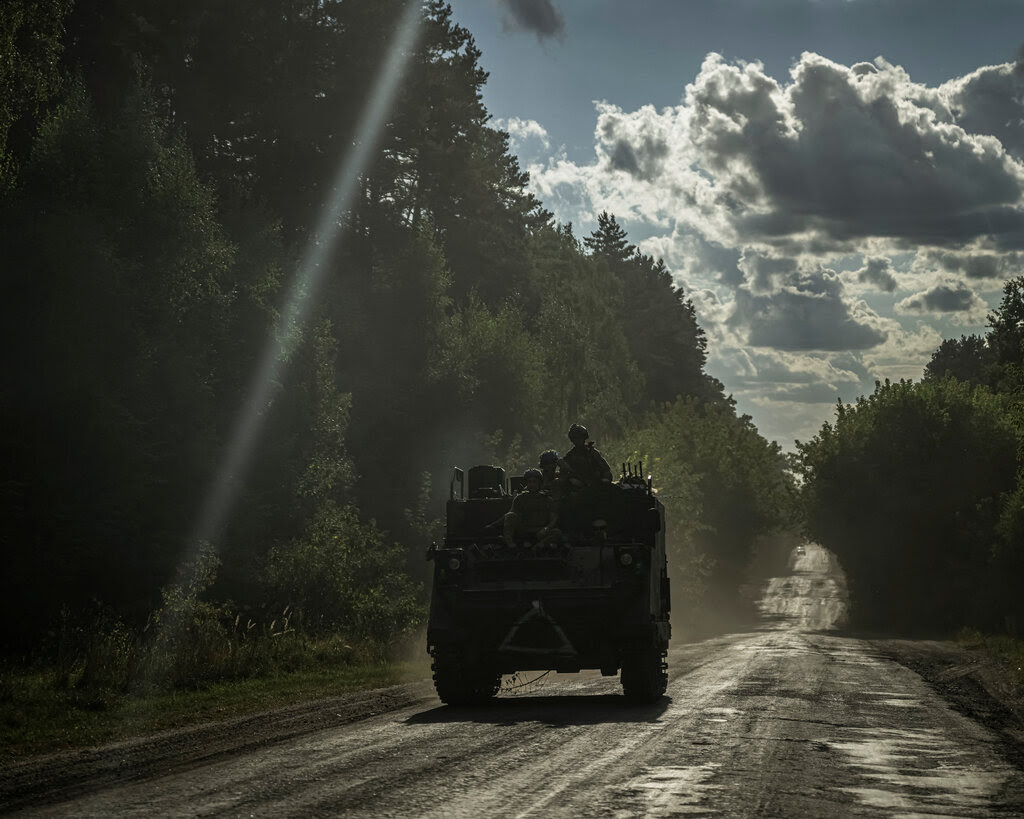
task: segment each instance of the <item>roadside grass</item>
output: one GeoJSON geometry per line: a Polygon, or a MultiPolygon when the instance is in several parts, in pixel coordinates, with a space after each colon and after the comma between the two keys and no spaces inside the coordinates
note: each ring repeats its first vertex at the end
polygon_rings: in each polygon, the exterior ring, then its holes
{"type": "Polygon", "coordinates": [[[79,749],[109,742],[153,734],[161,731],[243,716],[350,692],[390,686],[429,678],[429,661],[425,654],[422,659],[393,662],[367,662],[333,667],[325,666],[240,679],[205,683],[193,690],[157,691],[146,693],[121,693],[108,690],[83,689],[61,684],[58,671],[5,671],[0,678],[0,762],[6,764],[23,758],[64,750],[79,749]]]}
{"type": "Polygon", "coordinates": [[[400,605],[365,594],[346,618],[328,617],[319,609],[261,606],[238,612],[232,604],[206,601],[202,595],[215,580],[219,559],[209,544],[203,544],[183,580],[163,588],[161,604],[142,622],[129,627],[114,611],[96,604],[83,611],[63,610],[30,656],[0,660],[0,764],[51,752],[82,748],[182,727],[258,713],[293,704],[430,678],[422,611],[406,600],[400,605]]]}
{"type": "Polygon", "coordinates": [[[1010,636],[985,634],[976,629],[960,629],[956,636],[956,642],[965,648],[983,652],[1002,667],[1014,687],[1014,694],[1024,695],[1024,640],[1010,636]]]}

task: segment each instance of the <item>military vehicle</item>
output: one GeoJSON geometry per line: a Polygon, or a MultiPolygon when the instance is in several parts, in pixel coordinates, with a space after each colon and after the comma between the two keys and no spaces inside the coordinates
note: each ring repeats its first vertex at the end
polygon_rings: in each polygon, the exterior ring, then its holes
{"type": "Polygon", "coordinates": [[[432,544],[426,556],[435,563],[427,639],[436,690],[441,700],[450,706],[484,702],[499,691],[503,675],[531,671],[577,672],[597,668],[607,677],[620,673],[624,696],[635,702],[654,702],[665,693],[667,682],[666,658],[670,635],[670,588],[666,562],[664,509],[639,465],[623,464],[620,480],[566,493],[558,505],[561,537],[554,543],[505,542],[502,523],[524,481],[519,477],[506,478],[503,468],[485,465],[454,471],[447,503],[446,532],[442,545],[432,544]]]}

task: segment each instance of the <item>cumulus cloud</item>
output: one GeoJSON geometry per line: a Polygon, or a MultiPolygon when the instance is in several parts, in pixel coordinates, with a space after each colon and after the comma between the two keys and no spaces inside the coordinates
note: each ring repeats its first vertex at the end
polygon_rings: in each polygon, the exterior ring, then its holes
{"type": "Polygon", "coordinates": [[[897,283],[890,259],[883,257],[871,257],[866,259],[863,267],[854,272],[857,281],[873,286],[879,290],[892,293],[897,287],[897,283]]]}
{"type": "Polygon", "coordinates": [[[838,398],[848,403],[861,395],[870,393],[877,375],[865,368],[858,355],[800,353],[750,348],[743,350],[725,350],[723,359],[712,353],[714,371],[731,373],[739,371],[733,360],[738,355],[745,359],[746,367],[739,376],[729,375],[728,388],[737,402],[738,410],[754,415],[759,431],[770,440],[775,440],[785,448],[791,448],[795,439],[807,440],[819,431],[824,420],[832,415],[838,398]]]}
{"type": "Polygon", "coordinates": [[[1015,66],[1010,64],[982,67],[964,77],[953,80],[942,86],[939,91],[947,100],[958,125],[973,134],[986,134],[997,138],[1003,147],[1018,159],[1024,159],[1024,72],[1019,71],[1020,62],[1015,66]]]}
{"type": "Polygon", "coordinates": [[[748,349],[741,352],[744,361],[735,384],[739,394],[764,401],[779,402],[805,401],[818,402],[833,402],[840,397],[848,399],[862,393],[864,383],[870,376],[858,361],[851,360],[840,363],[820,354],[800,354],[784,351],[760,349],[748,349]]]}
{"type": "Polygon", "coordinates": [[[765,292],[769,292],[773,290],[778,279],[791,278],[796,274],[799,268],[799,263],[797,259],[790,257],[774,257],[747,250],[743,254],[738,264],[738,268],[742,271],[754,290],[765,292]]]}
{"type": "Polygon", "coordinates": [[[889,333],[885,343],[861,357],[865,366],[873,375],[872,381],[888,379],[895,381],[902,379],[921,379],[924,367],[943,340],[943,335],[930,324],[920,323],[911,330],[897,329],[889,333]]]}
{"type": "MultiPolygon", "coordinates": [[[[529,168],[539,194],[556,214],[608,211],[669,229],[681,224],[724,247],[772,249],[779,255],[881,254],[927,248],[958,252],[972,245],[1000,255],[1024,246],[1024,165],[1011,147],[1020,136],[1023,92],[1010,65],[987,68],[936,89],[912,82],[904,70],[880,59],[847,67],[806,52],[793,68],[787,83],[770,78],[759,63],[729,63],[715,53],[708,56],[695,80],[686,86],[683,104],[659,110],[650,105],[628,112],[606,102],[596,102],[595,162],[587,166],[556,160],[529,168]]],[[[863,280],[891,293],[893,281],[875,269],[865,271],[863,280]]]]}
{"type": "Polygon", "coordinates": [[[905,72],[880,61],[876,72],[857,73],[822,57],[806,52],[791,73],[791,82],[784,86],[765,74],[760,64],[731,65],[711,54],[686,92],[691,141],[698,150],[700,166],[708,172],[716,206],[726,212],[736,241],[773,242],[780,238],[811,237],[844,249],[851,238],[884,237],[907,244],[956,245],[983,235],[994,235],[1014,246],[1024,237],[1024,213],[1019,206],[1024,187],[1024,168],[1009,156],[995,137],[970,133],[945,119],[937,95],[911,83],[905,72]]]}
{"type": "Polygon", "coordinates": [[[975,250],[951,251],[926,250],[920,253],[916,261],[917,269],[935,269],[946,273],[973,279],[1005,280],[1019,274],[1024,262],[1024,253],[1017,252],[1000,254],[975,250]]]}
{"type": "Polygon", "coordinates": [[[913,81],[905,70],[881,58],[847,67],[813,53],[803,53],[785,77],[775,79],[757,62],[732,62],[710,53],[675,107],[627,109],[597,101],[593,160],[571,162],[563,151],[528,166],[534,192],[563,221],[590,225],[602,209],[615,214],[646,253],[663,258],[692,298],[709,339],[709,369],[743,400],[761,406],[822,399],[837,390],[871,390],[874,377],[918,377],[931,352],[954,327],[980,326],[1000,282],[1024,271],[1024,61],[985,67],[934,88],[913,81]],[[827,360],[851,377],[843,382],[816,369],[812,360],[827,360]],[[764,366],[763,354],[774,354],[775,369],[764,366]],[[794,373],[815,374],[800,386],[794,373]]]}
{"type": "Polygon", "coordinates": [[[870,349],[884,342],[886,336],[878,316],[860,301],[850,303],[844,300],[842,283],[834,272],[826,270],[813,271],[799,271],[788,276],[783,286],[775,292],[759,295],[744,287],[737,289],[734,312],[730,318],[731,325],[747,327],[747,341],[751,346],[793,351],[837,351],[870,349]]]}
{"type": "Polygon", "coordinates": [[[985,302],[972,290],[960,282],[937,285],[925,291],[919,292],[900,301],[896,306],[897,312],[910,313],[940,313],[983,314],[987,308],[985,302]]]}
{"type": "Polygon", "coordinates": [[[670,141],[672,137],[672,123],[663,119],[651,106],[646,106],[636,115],[625,116],[617,107],[602,103],[598,107],[598,151],[611,170],[624,172],[646,182],[652,182],[659,177],[670,154],[670,141]]]}
{"type": "Polygon", "coordinates": [[[512,147],[517,153],[522,151],[530,141],[548,150],[551,146],[549,134],[543,126],[535,120],[512,117],[507,120],[496,120],[495,125],[508,133],[512,141],[512,147]]]}
{"type": "Polygon", "coordinates": [[[677,223],[671,233],[656,235],[638,242],[641,250],[652,257],[663,259],[674,275],[676,284],[688,289],[716,284],[732,288],[744,282],[746,276],[740,268],[742,251],[707,239],[693,230],[677,223]]]}
{"type": "Polygon", "coordinates": [[[565,19],[550,0],[498,0],[504,12],[504,26],[506,30],[533,32],[539,40],[563,37],[565,32],[565,19]]]}

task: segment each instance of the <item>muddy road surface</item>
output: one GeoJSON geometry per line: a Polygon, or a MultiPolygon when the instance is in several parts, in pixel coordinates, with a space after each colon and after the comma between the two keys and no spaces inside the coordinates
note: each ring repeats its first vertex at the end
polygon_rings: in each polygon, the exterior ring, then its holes
{"type": "MultiPolygon", "coordinates": [[[[990,703],[977,703],[987,720],[942,696],[942,689],[895,659],[891,646],[845,637],[832,630],[845,616],[844,584],[827,552],[810,545],[791,558],[791,575],[768,582],[761,603],[765,624],[758,630],[672,648],[668,695],[657,705],[637,707],[624,703],[616,677],[551,674],[529,685],[505,691],[489,706],[455,709],[442,706],[426,684],[297,707],[291,711],[146,741],[24,764],[0,775],[0,808],[38,816],[264,816],[301,815],[483,817],[670,816],[1024,816],[1024,782],[1019,745],[990,703]]],[[[916,651],[919,664],[944,649],[916,651]]]]}

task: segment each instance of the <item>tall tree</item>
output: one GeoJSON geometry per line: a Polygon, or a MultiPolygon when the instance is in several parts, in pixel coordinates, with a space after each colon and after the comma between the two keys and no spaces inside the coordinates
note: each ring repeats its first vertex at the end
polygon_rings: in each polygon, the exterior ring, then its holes
{"type": "Polygon", "coordinates": [[[1004,284],[1003,295],[999,307],[987,316],[990,330],[987,339],[989,345],[994,352],[998,363],[1003,365],[1024,363],[1024,275],[1010,280],[1004,284]]]}
{"type": "Polygon", "coordinates": [[[648,401],[658,404],[669,403],[680,397],[695,396],[705,401],[720,397],[716,384],[703,373],[707,344],[705,334],[698,324],[694,307],[681,288],[676,286],[664,262],[641,253],[628,240],[626,232],[612,215],[602,211],[598,218],[598,227],[583,243],[618,276],[622,287],[622,305],[621,318],[631,354],[644,378],[644,394],[648,401]]]}
{"type": "Polygon", "coordinates": [[[636,246],[628,242],[627,234],[623,227],[619,224],[614,216],[602,211],[598,216],[598,228],[588,237],[584,238],[584,243],[594,254],[604,258],[615,272],[622,272],[636,256],[637,252],[636,246]]]}
{"type": "Polygon", "coordinates": [[[996,362],[993,348],[989,346],[987,339],[981,336],[973,334],[969,336],[961,335],[960,339],[945,339],[934,353],[925,368],[924,375],[925,379],[940,379],[948,376],[974,384],[991,384],[993,377],[992,369],[996,362]]]}
{"type": "Polygon", "coordinates": [[[0,16],[0,192],[14,183],[16,168],[26,157],[45,107],[60,90],[62,79],[58,66],[63,47],[63,25],[73,0],[10,0],[0,16]]]}
{"type": "Polygon", "coordinates": [[[197,179],[187,150],[162,130],[147,91],[138,88],[109,121],[99,116],[80,85],[44,124],[15,194],[3,203],[2,255],[15,263],[3,280],[3,328],[13,364],[3,372],[5,464],[14,513],[2,516],[6,553],[35,570],[12,573],[5,605],[25,604],[23,616],[61,600],[81,603],[93,597],[142,608],[175,564],[215,450],[219,425],[212,394],[219,379],[224,327],[230,300],[220,284],[233,252],[215,220],[212,195],[197,179]]]}
{"type": "Polygon", "coordinates": [[[984,588],[1001,496],[1015,485],[1017,434],[1000,398],[987,390],[951,379],[923,381],[877,384],[874,394],[851,405],[838,404],[835,422],[825,424],[813,440],[799,445],[799,463],[804,485],[802,495],[809,535],[837,554],[850,580],[853,614],[862,625],[913,628],[954,628],[965,624],[992,625],[979,620],[979,589],[984,588]]]}

